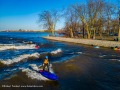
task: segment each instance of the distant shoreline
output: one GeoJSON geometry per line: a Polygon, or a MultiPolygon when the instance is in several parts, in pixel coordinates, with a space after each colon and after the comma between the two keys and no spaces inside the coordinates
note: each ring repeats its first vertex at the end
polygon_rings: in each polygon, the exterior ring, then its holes
{"type": "Polygon", "coordinates": [[[46,39],[59,41],[73,43],[80,44],[91,45],[105,47],[111,47],[120,46],[120,42],[114,41],[110,41],[100,40],[86,39],[81,39],[71,38],[59,37],[55,37],[50,36],[46,37],[42,37],[46,39]]]}
{"type": "Polygon", "coordinates": [[[45,31],[0,31],[1,32],[47,32],[45,31]]]}

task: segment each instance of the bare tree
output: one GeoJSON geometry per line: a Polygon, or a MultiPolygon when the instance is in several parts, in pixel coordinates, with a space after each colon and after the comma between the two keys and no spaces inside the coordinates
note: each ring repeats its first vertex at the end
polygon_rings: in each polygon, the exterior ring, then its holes
{"type": "Polygon", "coordinates": [[[100,16],[100,17],[97,21],[95,25],[96,29],[96,31],[99,35],[102,40],[103,38],[103,34],[102,36],[103,30],[103,25],[104,21],[102,16],[100,16]]]}
{"type": "Polygon", "coordinates": [[[119,10],[119,28],[118,37],[118,41],[120,41],[120,8],[119,10]]]}
{"type": "MultiPolygon", "coordinates": [[[[79,32],[78,31],[82,30],[83,35],[83,39],[85,35],[83,34],[87,34],[87,38],[90,39],[92,36],[94,40],[95,39],[97,34],[98,35],[99,35],[102,40],[103,36],[103,33],[105,33],[104,35],[107,33],[105,32],[106,30],[109,36],[111,34],[109,33],[117,32],[119,31],[118,38],[119,40],[120,38],[120,10],[119,10],[120,8],[117,10],[114,4],[109,3],[111,2],[107,2],[104,0],[87,0],[87,3],[83,4],[80,3],[74,4],[68,7],[65,14],[65,27],[64,29],[66,33],[67,31],[67,35],[71,37],[75,37],[76,35],[75,31],[79,32]],[[119,16],[117,12],[117,16],[116,17],[116,12],[119,11],[119,16]],[[118,21],[117,18],[119,18],[119,25],[118,24],[117,26],[118,21]],[[118,29],[117,31],[118,27],[119,26],[119,30],[118,29]],[[79,30],[78,28],[79,26],[79,30]]],[[[79,36],[78,34],[77,36],[79,36]]]]}
{"type": "Polygon", "coordinates": [[[104,6],[104,1],[102,0],[88,0],[87,3],[88,10],[89,22],[90,28],[93,33],[93,38],[95,39],[96,32],[96,28],[95,24],[96,24],[98,19],[102,17],[102,13],[104,6]]]}
{"type": "Polygon", "coordinates": [[[60,12],[56,11],[58,10],[53,10],[51,11],[44,11],[39,14],[39,23],[44,27],[42,28],[46,28],[49,32],[51,32],[53,36],[54,36],[56,24],[57,22],[60,18],[60,12]]]}
{"type": "Polygon", "coordinates": [[[78,24],[77,25],[78,21],[78,18],[73,8],[73,6],[69,6],[66,10],[65,15],[65,25],[69,31],[70,33],[70,37],[74,37],[76,29],[78,24]]]}
{"type": "Polygon", "coordinates": [[[115,5],[111,3],[107,2],[105,5],[104,10],[104,16],[106,20],[107,25],[106,32],[109,36],[112,32],[112,26],[113,22],[111,21],[113,21],[113,17],[115,17],[116,11],[115,13],[116,9],[115,11],[115,5]]]}
{"type": "Polygon", "coordinates": [[[112,32],[113,34],[118,33],[119,29],[118,22],[120,21],[116,18],[117,19],[112,20],[112,32]]]}
{"type": "Polygon", "coordinates": [[[120,0],[116,0],[118,1],[118,12],[119,22],[118,25],[119,23],[118,27],[119,25],[118,37],[118,41],[120,41],[120,0]]]}
{"type": "Polygon", "coordinates": [[[74,5],[75,13],[77,13],[78,16],[82,23],[83,27],[83,39],[84,37],[84,32],[86,29],[88,38],[89,39],[91,35],[91,31],[89,29],[88,19],[88,15],[87,8],[85,4],[76,4],[74,5]]]}

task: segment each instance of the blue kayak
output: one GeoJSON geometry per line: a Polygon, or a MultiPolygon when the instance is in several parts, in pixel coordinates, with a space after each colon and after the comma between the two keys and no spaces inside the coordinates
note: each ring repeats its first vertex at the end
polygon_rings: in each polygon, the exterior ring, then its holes
{"type": "Polygon", "coordinates": [[[57,81],[58,80],[58,76],[53,73],[46,71],[40,70],[39,73],[43,76],[51,80],[53,80],[57,81]]]}

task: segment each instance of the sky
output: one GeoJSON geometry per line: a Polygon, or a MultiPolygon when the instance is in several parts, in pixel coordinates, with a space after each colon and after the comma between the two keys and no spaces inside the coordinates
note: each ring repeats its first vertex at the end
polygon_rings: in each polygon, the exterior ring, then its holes
{"type": "MultiPolygon", "coordinates": [[[[45,10],[51,10],[58,9],[58,10],[66,7],[70,5],[78,2],[83,3],[84,3],[84,0],[0,0],[0,30],[17,30],[21,29],[30,30],[42,30],[43,28],[39,26],[39,23],[37,23],[39,17],[38,16],[39,13],[45,10]]],[[[57,25],[56,29],[59,29],[63,27],[63,22],[60,20],[57,25]]]]}
{"type": "MultiPolygon", "coordinates": [[[[38,19],[39,19],[38,14],[43,11],[46,10],[52,10],[56,9],[61,10],[63,8],[65,8],[72,4],[77,3],[77,2],[80,3],[85,3],[86,0],[0,0],[0,30],[17,30],[21,29],[30,30],[42,30],[43,28],[39,26],[39,23],[37,23],[38,19]]],[[[64,26],[64,23],[62,19],[57,23],[56,29],[60,29],[61,28],[64,26]]],[[[115,1],[113,0],[107,0],[110,1],[115,1]]]]}

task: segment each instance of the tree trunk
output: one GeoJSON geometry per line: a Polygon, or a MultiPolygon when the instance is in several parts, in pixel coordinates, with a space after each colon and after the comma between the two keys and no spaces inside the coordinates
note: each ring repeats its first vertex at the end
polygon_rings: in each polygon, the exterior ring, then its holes
{"type": "Polygon", "coordinates": [[[54,33],[54,29],[52,29],[52,36],[56,35],[54,33]]]}
{"type": "Polygon", "coordinates": [[[84,22],[83,25],[83,39],[84,37],[84,31],[85,33],[84,26],[84,22]]]}
{"type": "Polygon", "coordinates": [[[102,26],[100,26],[99,30],[100,28],[99,32],[100,38],[103,39],[102,34],[102,26]]]}
{"type": "Polygon", "coordinates": [[[96,33],[96,31],[94,27],[93,29],[93,39],[95,39],[96,33]]]}
{"type": "Polygon", "coordinates": [[[118,37],[118,41],[120,41],[120,26],[119,24],[119,28],[118,37]]]}
{"type": "Polygon", "coordinates": [[[87,35],[88,37],[86,38],[90,39],[91,35],[90,30],[88,30],[88,25],[86,24],[87,35]]]}
{"type": "Polygon", "coordinates": [[[70,35],[72,39],[74,37],[73,34],[72,28],[68,28],[70,29],[70,35]]]}
{"type": "Polygon", "coordinates": [[[52,31],[52,36],[55,36],[55,30],[54,23],[51,27],[52,31]]]}

